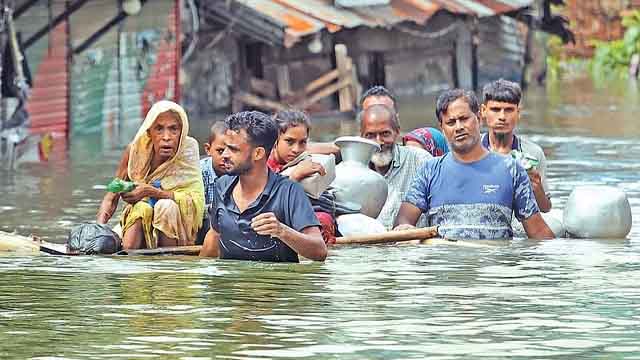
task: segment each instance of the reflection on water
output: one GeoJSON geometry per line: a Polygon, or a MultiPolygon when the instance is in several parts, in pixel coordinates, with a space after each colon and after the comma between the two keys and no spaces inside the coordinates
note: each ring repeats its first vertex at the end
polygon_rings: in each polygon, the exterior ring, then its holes
{"type": "Polygon", "coordinates": [[[568,356],[599,358],[613,353],[630,355],[639,353],[640,334],[635,330],[640,319],[640,293],[635,280],[640,273],[640,252],[627,242],[557,240],[541,243],[518,241],[507,247],[468,248],[449,246],[358,247],[333,249],[326,264],[255,264],[231,261],[179,259],[73,258],[0,258],[0,356],[16,358],[58,357],[63,358],[215,358],[339,358],[343,359],[450,358],[457,356],[564,358],[568,356]]]}
{"type": "MultiPolygon", "coordinates": [[[[626,358],[640,355],[639,311],[640,295],[636,280],[640,274],[640,227],[635,223],[627,240],[555,240],[540,243],[518,240],[505,247],[409,246],[347,247],[332,249],[326,264],[260,264],[187,258],[31,257],[0,257],[0,358],[165,358],[169,359],[248,358],[300,358],[381,359],[503,357],[564,358],[626,358]]],[[[609,184],[625,190],[630,198],[634,218],[640,218],[639,143],[640,128],[635,124],[640,105],[636,84],[599,86],[578,82],[528,91],[520,131],[542,145],[549,159],[549,180],[555,208],[561,208],[574,186],[582,184],[609,184]]],[[[0,230],[39,235],[47,240],[63,242],[71,225],[92,219],[122,152],[121,141],[95,136],[72,139],[71,157],[63,161],[46,164],[24,164],[14,173],[0,172],[0,230]]],[[[432,99],[406,99],[400,104],[403,129],[436,124],[432,99]]],[[[323,122],[314,125],[313,138],[327,140],[339,134],[355,134],[356,124],[323,122]]],[[[193,126],[199,139],[207,138],[204,122],[193,126]]]]}

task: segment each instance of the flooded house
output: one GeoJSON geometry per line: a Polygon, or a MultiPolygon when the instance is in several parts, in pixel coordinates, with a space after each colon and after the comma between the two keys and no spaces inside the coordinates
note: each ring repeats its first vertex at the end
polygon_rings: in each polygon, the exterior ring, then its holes
{"type": "Polygon", "coordinates": [[[6,156],[9,140],[17,147],[28,136],[51,135],[54,153],[67,151],[69,138],[79,134],[76,146],[97,149],[104,146],[116,147],[131,138],[151,104],[161,98],[182,102],[193,119],[208,119],[208,114],[255,108],[271,111],[292,105],[316,113],[353,113],[361,90],[377,83],[385,85],[401,96],[423,96],[453,86],[475,89],[498,76],[521,82],[525,65],[533,0],[476,1],[472,0],[431,1],[425,0],[210,0],[14,0],[3,8],[3,29],[0,46],[5,63],[23,57],[24,81],[16,82],[6,63],[3,69],[3,84],[29,84],[24,101],[16,101],[15,94],[2,93],[1,155],[6,156]],[[19,122],[23,133],[8,140],[12,133],[6,129],[14,122],[19,122]],[[22,121],[15,121],[16,105],[23,104],[22,121]],[[7,30],[7,19],[12,21],[16,41],[7,30]]]}
{"type": "MultiPolygon", "coordinates": [[[[4,61],[3,78],[5,85],[15,82],[5,65],[15,57],[24,58],[23,67],[29,75],[28,96],[24,99],[29,120],[23,124],[27,131],[12,141],[25,141],[36,136],[47,134],[53,138],[53,153],[67,158],[68,138],[75,136],[90,139],[75,145],[99,148],[104,145],[115,146],[120,138],[131,138],[133,130],[125,132],[137,126],[152,103],[161,99],[180,100],[179,67],[181,54],[180,33],[180,0],[74,0],[15,0],[3,8],[4,30],[10,19],[20,44],[12,49],[9,31],[4,31],[1,46],[4,61]]],[[[3,92],[2,155],[7,155],[9,131],[6,127],[14,112],[16,99],[3,92]]],[[[17,153],[21,144],[15,144],[17,153]]]]}
{"type": "Polygon", "coordinates": [[[197,51],[184,65],[188,86],[184,88],[183,100],[190,110],[202,113],[217,109],[259,108],[265,110],[275,110],[291,105],[315,112],[352,111],[361,89],[382,83],[401,96],[423,96],[454,86],[476,89],[491,80],[501,77],[520,82],[523,78],[527,48],[529,13],[533,0],[491,1],[454,0],[450,1],[403,0],[232,0],[200,2],[199,11],[200,18],[197,51]]]}

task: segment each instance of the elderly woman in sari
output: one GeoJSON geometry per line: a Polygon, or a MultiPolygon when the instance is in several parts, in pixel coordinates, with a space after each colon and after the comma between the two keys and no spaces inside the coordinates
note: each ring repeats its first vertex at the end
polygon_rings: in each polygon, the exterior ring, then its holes
{"type": "Polygon", "coordinates": [[[133,181],[137,185],[132,191],[120,194],[106,193],[97,215],[97,223],[105,223],[114,215],[120,196],[126,203],[121,219],[123,248],[128,249],[192,245],[202,221],[204,206],[203,184],[199,162],[199,147],[196,140],[188,136],[189,126],[187,116],[183,108],[179,105],[170,101],[159,101],[152,106],[132,143],[127,146],[119,165],[116,176],[122,179],[133,181]]]}

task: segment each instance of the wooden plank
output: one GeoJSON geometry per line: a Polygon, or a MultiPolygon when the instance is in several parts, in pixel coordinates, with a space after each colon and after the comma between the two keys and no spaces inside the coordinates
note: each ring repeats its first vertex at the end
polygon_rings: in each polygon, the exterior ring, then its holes
{"type": "Polygon", "coordinates": [[[171,255],[188,255],[195,256],[199,255],[201,247],[200,245],[194,245],[192,246],[166,247],[157,248],[153,249],[142,249],[122,250],[114,255],[142,256],[148,256],[171,255]]]}
{"type": "Polygon", "coordinates": [[[241,92],[237,92],[234,96],[233,100],[240,102],[263,109],[274,111],[278,111],[283,110],[287,108],[284,104],[274,101],[258,97],[258,96],[248,93],[241,92]]]}
{"type": "Polygon", "coordinates": [[[5,253],[10,253],[19,255],[28,254],[35,254],[39,253],[39,243],[36,239],[31,236],[24,236],[12,233],[8,233],[0,230],[0,252],[5,253]]]}
{"type": "MultiPolygon", "coordinates": [[[[336,60],[336,66],[338,70],[339,74],[339,81],[340,83],[346,80],[351,81],[351,72],[348,68],[348,62],[347,49],[344,44],[336,44],[334,48],[335,52],[336,60]]],[[[339,109],[341,112],[345,112],[353,110],[353,98],[349,87],[343,87],[339,89],[339,109]]]]}
{"type": "Polygon", "coordinates": [[[330,83],[339,77],[339,73],[337,69],[334,69],[322,75],[308,84],[299,92],[290,94],[290,96],[286,99],[287,103],[298,104],[302,103],[307,96],[317,90],[330,83]]]}
{"type": "Polygon", "coordinates": [[[311,82],[303,89],[303,93],[305,96],[307,95],[338,78],[339,74],[338,70],[334,69],[324,74],[311,82]]]}
{"type": "Polygon", "coordinates": [[[249,80],[250,87],[252,91],[256,93],[267,97],[271,99],[275,99],[277,97],[277,93],[276,86],[268,80],[260,79],[253,77],[252,76],[249,80]]]}
{"type": "Polygon", "coordinates": [[[40,251],[46,253],[53,255],[65,255],[69,256],[76,255],[81,255],[77,252],[73,252],[69,250],[67,244],[59,244],[42,241],[40,243],[40,251]]]}
{"type": "Polygon", "coordinates": [[[351,82],[351,78],[347,78],[335,84],[326,87],[309,98],[298,103],[293,106],[305,109],[317,102],[323,98],[329,96],[343,88],[350,86],[351,82]]]}

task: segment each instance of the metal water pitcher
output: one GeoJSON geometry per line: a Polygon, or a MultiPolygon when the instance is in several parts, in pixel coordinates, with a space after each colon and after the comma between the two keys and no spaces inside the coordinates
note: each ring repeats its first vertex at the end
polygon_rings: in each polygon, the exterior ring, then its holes
{"type": "Polygon", "coordinates": [[[384,177],[375,171],[369,168],[369,163],[373,153],[380,148],[378,144],[370,140],[361,137],[353,136],[343,136],[335,140],[335,144],[340,148],[342,158],[342,162],[336,166],[336,177],[331,185],[335,190],[336,201],[344,203],[355,203],[361,206],[360,212],[375,219],[379,214],[386,201],[388,193],[388,185],[384,177]]]}
{"type": "Polygon", "coordinates": [[[570,237],[587,238],[615,238],[620,239],[624,238],[629,234],[632,224],[632,216],[630,204],[626,195],[622,190],[611,186],[597,185],[577,186],[571,193],[564,208],[563,223],[570,237]]]}

